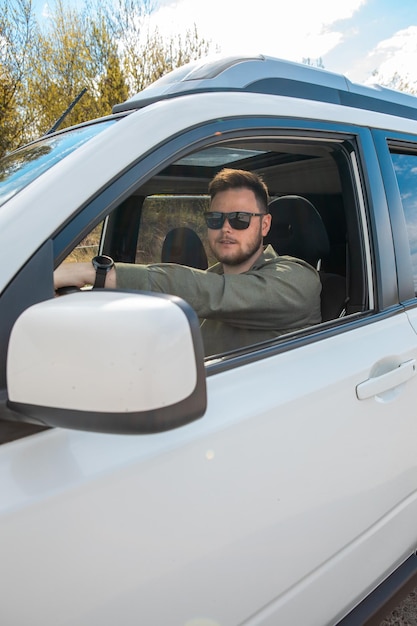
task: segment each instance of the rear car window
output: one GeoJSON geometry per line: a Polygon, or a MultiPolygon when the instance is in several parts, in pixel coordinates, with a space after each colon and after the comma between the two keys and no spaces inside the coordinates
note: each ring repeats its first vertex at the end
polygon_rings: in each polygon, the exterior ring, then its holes
{"type": "Polygon", "coordinates": [[[408,239],[409,242],[415,293],[417,293],[417,154],[410,154],[390,153],[393,163],[398,185],[400,192],[407,229],[408,239]]]}

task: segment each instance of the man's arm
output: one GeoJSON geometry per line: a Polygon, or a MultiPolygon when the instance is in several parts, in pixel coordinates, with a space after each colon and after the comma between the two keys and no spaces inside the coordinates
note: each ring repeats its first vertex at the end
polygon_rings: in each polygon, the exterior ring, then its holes
{"type": "Polygon", "coordinates": [[[163,264],[147,265],[116,264],[117,287],[122,288],[161,292],[179,296],[188,302],[195,310],[200,318],[221,320],[231,325],[247,329],[296,328],[321,322],[320,295],[321,287],[318,273],[308,263],[287,257],[278,257],[271,262],[267,262],[260,267],[241,274],[231,275],[217,274],[183,266],[163,264]]]}
{"type": "MultiPolygon", "coordinates": [[[[118,263],[107,273],[105,287],[159,292],[178,296],[187,301],[194,309],[200,318],[221,320],[233,326],[249,329],[269,329],[296,328],[320,322],[320,282],[317,272],[305,262],[287,257],[281,257],[243,274],[229,275],[217,274],[174,264],[139,265],[118,263]]],[[[55,271],[54,278],[55,288],[71,285],[81,287],[95,282],[95,270],[90,263],[64,263],[55,271]]]]}

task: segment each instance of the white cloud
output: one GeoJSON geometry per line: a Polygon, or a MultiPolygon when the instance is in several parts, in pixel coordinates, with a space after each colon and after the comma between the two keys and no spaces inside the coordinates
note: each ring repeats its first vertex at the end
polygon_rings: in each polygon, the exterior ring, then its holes
{"type": "Polygon", "coordinates": [[[377,69],[378,73],[376,77],[371,76],[367,79],[366,83],[378,82],[386,84],[396,75],[400,75],[404,83],[408,82],[411,88],[417,89],[417,26],[410,26],[409,28],[401,30],[394,34],[391,38],[381,41],[368,55],[366,62],[371,72],[377,69]]]}
{"type": "Polygon", "coordinates": [[[343,40],[343,34],[332,25],[339,20],[350,18],[367,0],[345,0],[342,4],[331,0],[318,0],[308,3],[303,0],[294,0],[285,3],[278,0],[259,0],[250,4],[237,0],[179,0],[175,2],[163,2],[153,18],[162,34],[167,35],[182,32],[195,24],[199,35],[219,46],[221,52],[225,54],[245,53],[250,54],[261,53],[300,62],[304,57],[316,58],[321,57],[343,40]]]}

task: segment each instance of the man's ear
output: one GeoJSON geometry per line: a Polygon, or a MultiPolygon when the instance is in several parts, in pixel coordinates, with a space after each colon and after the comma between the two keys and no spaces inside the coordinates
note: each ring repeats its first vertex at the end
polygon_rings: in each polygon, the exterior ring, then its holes
{"type": "Polygon", "coordinates": [[[269,231],[271,226],[272,218],[271,214],[267,213],[269,214],[265,214],[262,218],[262,236],[265,237],[269,231]]]}

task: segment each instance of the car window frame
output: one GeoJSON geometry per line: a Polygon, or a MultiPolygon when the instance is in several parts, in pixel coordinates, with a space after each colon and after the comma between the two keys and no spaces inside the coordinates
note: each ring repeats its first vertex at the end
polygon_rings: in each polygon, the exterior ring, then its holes
{"type": "MultiPolygon", "coordinates": [[[[371,142],[369,129],[339,123],[271,117],[254,116],[249,117],[222,120],[222,131],[219,133],[218,122],[208,122],[192,129],[188,129],[179,135],[168,140],[149,154],[138,159],[115,183],[99,193],[72,221],[65,233],[58,233],[54,240],[54,248],[57,266],[73,247],[74,240],[67,236],[69,232],[82,232],[84,237],[91,228],[91,214],[96,213],[95,224],[109,215],[114,208],[129,197],[134,189],[138,189],[155,174],[171,163],[185,156],[191,152],[217,143],[219,134],[225,138],[246,137],[263,135],[270,136],[296,135],[301,138],[333,138],[349,140],[356,144],[355,152],[362,187],[356,193],[362,195],[365,213],[363,217],[371,222],[369,204],[373,205],[365,168],[361,167],[365,152],[369,152],[371,142]]],[[[375,288],[380,290],[377,299],[379,308],[387,308],[387,303],[380,285],[380,280],[385,274],[386,268],[376,273],[380,276],[374,280],[375,288]]],[[[238,353],[227,358],[231,363],[236,364],[247,357],[252,358],[253,348],[244,349],[245,354],[238,353]]],[[[275,341],[274,346],[255,346],[254,351],[261,356],[265,351],[281,349],[275,341]]],[[[360,231],[366,231],[371,251],[374,247],[373,228],[364,228],[360,225],[360,231]]],[[[372,251],[371,267],[366,268],[365,272],[374,272],[380,262],[372,251]]],[[[311,334],[311,328],[290,339],[298,341],[302,337],[305,342],[311,334]]],[[[391,297],[389,307],[393,304],[391,297]]],[[[288,338],[285,342],[288,349],[288,338]]],[[[367,310],[365,317],[370,314],[367,310]]],[[[351,183],[356,186],[357,181],[351,183]]],[[[277,343],[284,343],[282,339],[277,343]]]]}
{"type": "MultiPolygon", "coordinates": [[[[345,139],[355,143],[361,188],[356,191],[363,196],[364,214],[361,218],[370,222],[365,224],[358,223],[359,228],[369,240],[372,259],[367,262],[372,265],[362,270],[375,273],[375,283],[378,294],[376,311],[367,311],[286,335],[266,345],[256,344],[221,358],[208,359],[206,363],[206,376],[258,360],[345,332],[360,325],[370,323],[376,315],[393,314],[392,277],[384,272],[384,266],[392,266],[392,258],[385,257],[381,268],[381,260],[373,251],[378,244],[380,226],[379,222],[384,213],[384,205],[379,207],[379,220],[375,214],[376,198],[381,196],[382,178],[379,185],[371,180],[367,169],[370,153],[375,163],[376,158],[372,151],[372,143],[369,129],[338,123],[263,116],[252,116],[221,120],[221,137],[281,136],[294,134],[301,138],[328,138],[345,139]],[[362,167],[363,158],[367,160],[367,167],[362,167]]],[[[137,189],[167,165],[197,149],[211,145],[218,141],[219,122],[209,121],[169,139],[146,155],[139,154],[136,161],[116,179],[111,181],[84,205],[79,207],[74,217],[51,237],[53,249],[53,267],[57,267],[79,241],[137,189]]],[[[44,271],[51,275],[50,260],[43,264],[44,271]]],[[[22,303],[22,309],[34,303],[28,299],[22,303]]],[[[13,282],[16,289],[20,282],[18,274],[13,282]]],[[[0,365],[5,372],[5,359],[0,365]]],[[[37,300],[44,299],[44,295],[37,300]]]]}

